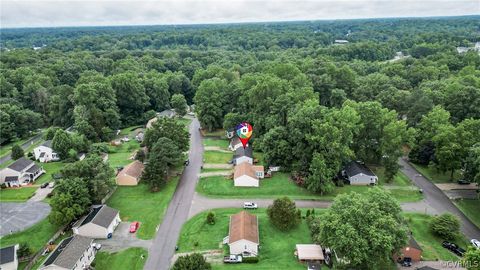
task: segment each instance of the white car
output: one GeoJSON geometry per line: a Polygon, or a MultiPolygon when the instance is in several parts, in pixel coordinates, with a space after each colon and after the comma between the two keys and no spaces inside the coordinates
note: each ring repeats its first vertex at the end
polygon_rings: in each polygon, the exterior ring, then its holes
{"type": "Polygon", "coordinates": [[[476,239],[471,239],[470,241],[472,245],[478,249],[480,249],[480,241],[476,239]]]}
{"type": "Polygon", "coordinates": [[[257,209],[258,207],[256,203],[250,202],[244,202],[244,209],[257,209]]]}

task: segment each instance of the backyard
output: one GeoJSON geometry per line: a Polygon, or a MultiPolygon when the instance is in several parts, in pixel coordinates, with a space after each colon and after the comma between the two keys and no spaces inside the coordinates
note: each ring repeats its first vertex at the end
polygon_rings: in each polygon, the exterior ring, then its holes
{"type": "Polygon", "coordinates": [[[205,138],[204,138],[203,141],[204,146],[210,146],[219,147],[223,149],[228,150],[229,142],[228,140],[224,139],[205,138]]]}
{"type": "Polygon", "coordinates": [[[108,148],[109,148],[108,159],[109,164],[114,168],[117,167],[122,167],[134,161],[129,159],[132,155],[134,151],[140,148],[140,144],[135,140],[134,139],[130,139],[130,141],[122,143],[121,145],[117,146],[113,146],[109,145],[108,148]]]}
{"type": "Polygon", "coordinates": [[[99,252],[96,254],[94,264],[95,269],[100,270],[107,270],[111,269],[120,270],[142,270],[148,255],[148,252],[142,248],[128,248],[128,249],[115,253],[99,252]]]}
{"type": "Polygon", "coordinates": [[[204,154],[204,163],[225,164],[232,160],[233,154],[234,153],[229,153],[217,151],[205,151],[204,154]]]}
{"type": "Polygon", "coordinates": [[[175,177],[167,183],[166,187],[158,192],[152,193],[149,189],[148,185],[140,183],[138,186],[119,186],[113,195],[107,202],[109,206],[119,210],[122,221],[139,221],[141,225],[137,233],[138,238],[143,239],[152,239],[156,232],[156,228],[161,222],[177,185],[178,181],[178,177],[175,177]]]}
{"type": "MultiPolygon", "coordinates": [[[[452,182],[452,180],[450,180],[450,172],[445,173],[438,171],[434,168],[430,166],[421,165],[410,162],[410,164],[426,178],[428,179],[434,183],[447,183],[452,182]]],[[[460,173],[461,172],[457,171],[454,174],[453,181],[460,180],[460,173]]]]}

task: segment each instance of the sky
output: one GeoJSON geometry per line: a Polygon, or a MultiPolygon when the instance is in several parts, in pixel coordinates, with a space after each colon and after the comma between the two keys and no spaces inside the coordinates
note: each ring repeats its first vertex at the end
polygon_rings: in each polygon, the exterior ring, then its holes
{"type": "Polygon", "coordinates": [[[39,0],[35,1],[17,0],[0,0],[0,28],[27,27],[78,26],[138,25],[179,24],[285,21],[367,18],[444,16],[471,15],[480,14],[480,0],[461,0],[457,1],[437,0],[303,0],[173,0],[140,0],[136,1],[100,0],[95,1],[87,0],[39,0]]]}

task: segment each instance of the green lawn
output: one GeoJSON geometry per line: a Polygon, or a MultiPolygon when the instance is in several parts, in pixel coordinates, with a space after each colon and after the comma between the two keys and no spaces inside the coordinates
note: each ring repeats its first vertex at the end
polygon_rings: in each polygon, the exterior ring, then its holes
{"type": "Polygon", "coordinates": [[[132,155],[134,151],[140,148],[140,145],[136,140],[132,139],[128,142],[123,143],[119,146],[111,146],[109,145],[108,161],[111,166],[115,168],[120,166],[122,167],[134,161],[129,159],[132,155]]]}
{"type": "Polygon", "coordinates": [[[36,252],[46,245],[48,241],[55,233],[59,228],[58,226],[49,223],[48,219],[45,219],[27,229],[23,231],[8,235],[1,238],[1,247],[3,247],[19,243],[28,243],[32,249],[33,252],[36,252]]]}
{"type": "MultiPolygon", "coordinates": [[[[283,232],[278,230],[271,225],[268,220],[265,209],[259,209],[250,211],[258,216],[260,243],[259,258],[260,260],[258,264],[242,264],[234,265],[214,264],[212,269],[301,269],[305,269],[305,266],[297,261],[294,255],[295,244],[300,243],[307,244],[312,242],[310,238],[310,233],[306,224],[303,220],[301,224],[296,228],[288,232],[283,232]]],[[[213,249],[221,249],[220,244],[224,237],[228,235],[229,219],[230,215],[237,213],[242,209],[218,209],[214,210],[216,217],[216,221],[215,225],[210,225],[205,223],[207,212],[200,213],[192,218],[183,226],[178,243],[179,248],[179,252],[198,251],[213,249]],[[195,242],[199,245],[194,246],[195,242]]]]}
{"type": "Polygon", "coordinates": [[[152,239],[156,232],[156,228],[161,222],[178,183],[178,177],[171,180],[163,190],[155,193],[150,192],[147,185],[141,183],[137,186],[119,186],[113,195],[107,202],[109,206],[119,210],[122,221],[138,221],[141,223],[140,228],[137,233],[137,236],[142,239],[152,239]]]}
{"type": "Polygon", "coordinates": [[[205,138],[204,137],[203,142],[204,146],[217,146],[224,149],[228,149],[229,143],[229,141],[225,139],[224,139],[205,138]]]}
{"type": "MultiPolygon", "coordinates": [[[[404,213],[404,215],[416,241],[419,243],[423,250],[422,256],[424,260],[442,260],[457,261],[459,258],[447,249],[443,248],[441,244],[443,240],[437,237],[432,234],[429,228],[429,224],[433,217],[428,215],[416,213],[404,213]]],[[[465,239],[458,237],[454,242],[464,248],[466,247],[465,243],[465,239]]]]}
{"type": "Polygon", "coordinates": [[[462,200],[454,201],[454,202],[461,211],[479,228],[480,228],[480,200],[469,200],[466,199],[462,200]]]}
{"type": "Polygon", "coordinates": [[[142,270],[149,253],[145,249],[141,248],[129,248],[127,249],[116,253],[98,252],[96,255],[94,263],[97,270],[108,270],[112,269],[119,270],[137,270],[142,270]]]}
{"type": "Polygon", "coordinates": [[[0,201],[3,202],[21,202],[26,201],[31,197],[32,197],[35,192],[37,189],[37,187],[21,187],[23,188],[3,189],[0,192],[0,201]]]}
{"type": "Polygon", "coordinates": [[[404,187],[405,186],[412,186],[412,182],[410,180],[405,174],[400,171],[399,171],[391,181],[387,183],[386,179],[385,181],[384,171],[384,167],[370,166],[369,167],[377,176],[379,180],[379,185],[387,185],[400,186],[404,187]]]}
{"type": "Polygon", "coordinates": [[[177,121],[187,127],[189,126],[192,121],[190,118],[178,118],[177,121]]]}
{"type": "Polygon", "coordinates": [[[204,163],[211,163],[224,164],[229,162],[233,157],[233,153],[228,153],[216,151],[205,151],[204,154],[204,163]]]}
{"type": "Polygon", "coordinates": [[[204,136],[207,137],[224,137],[225,135],[225,131],[222,129],[220,129],[210,132],[208,130],[204,129],[205,130],[202,130],[204,136]]]}
{"type": "Polygon", "coordinates": [[[59,173],[61,169],[65,166],[65,163],[61,162],[52,162],[44,163],[36,162],[38,166],[43,167],[43,168],[46,172],[46,173],[39,177],[35,182],[35,184],[43,184],[43,183],[52,181],[52,175],[55,174],[59,173]]]}
{"type": "MultiPolygon", "coordinates": [[[[441,172],[436,170],[435,168],[428,166],[411,163],[410,164],[414,167],[425,177],[431,181],[435,183],[447,183],[452,182],[450,179],[450,172],[444,173],[441,172]]],[[[457,180],[461,178],[460,172],[458,171],[457,170],[454,174],[454,180],[457,180]]]]}

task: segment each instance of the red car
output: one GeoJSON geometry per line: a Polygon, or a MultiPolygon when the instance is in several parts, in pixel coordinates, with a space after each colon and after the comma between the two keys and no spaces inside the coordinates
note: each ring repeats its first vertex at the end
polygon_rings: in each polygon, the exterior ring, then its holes
{"type": "Polygon", "coordinates": [[[130,226],[130,233],[135,233],[138,229],[140,224],[138,223],[140,222],[134,221],[136,222],[132,222],[130,226]]]}

